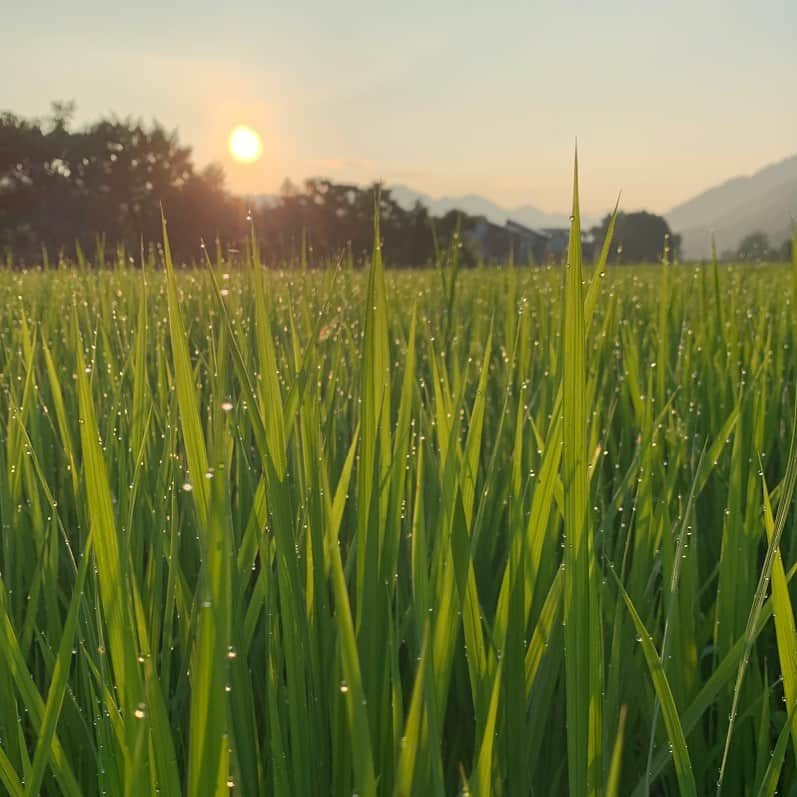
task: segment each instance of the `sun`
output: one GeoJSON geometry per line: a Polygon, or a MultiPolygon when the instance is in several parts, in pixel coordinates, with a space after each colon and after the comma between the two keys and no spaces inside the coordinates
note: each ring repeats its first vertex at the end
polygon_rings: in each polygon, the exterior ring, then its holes
{"type": "Polygon", "coordinates": [[[253,129],[244,125],[239,125],[234,128],[230,134],[228,144],[230,153],[233,158],[240,163],[253,163],[261,157],[263,149],[262,139],[258,133],[253,129]]]}

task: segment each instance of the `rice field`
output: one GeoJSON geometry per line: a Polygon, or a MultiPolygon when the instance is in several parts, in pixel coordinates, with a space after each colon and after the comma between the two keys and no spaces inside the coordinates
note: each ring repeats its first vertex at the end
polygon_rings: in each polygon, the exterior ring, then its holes
{"type": "Polygon", "coordinates": [[[797,795],[797,635],[793,608],[797,545],[794,511],[797,265],[612,267],[583,268],[576,234],[565,267],[458,268],[455,249],[435,271],[385,271],[378,246],[366,271],[342,263],[318,270],[267,270],[253,245],[233,262],[215,255],[203,269],[177,269],[166,249],[140,267],[78,268],[0,272],[0,790],[7,795],[600,795],[797,795]]]}

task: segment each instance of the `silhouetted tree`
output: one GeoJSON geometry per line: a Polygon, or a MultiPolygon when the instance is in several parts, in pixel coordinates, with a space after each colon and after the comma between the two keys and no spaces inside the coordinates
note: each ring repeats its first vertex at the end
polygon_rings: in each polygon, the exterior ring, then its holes
{"type": "MultiPolygon", "coordinates": [[[[658,262],[664,257],[665,247],[669,247],[669,256],[671,261],[679,257],[681,240],[680,236],[672,233],[668,224],[663,217],[644,211],[628,213],[618,213],[613,239],[614,257],[615,262],[626,263],[658,262]]],[[[599,226],[592,230],[598,242],[605,240],[611,216],[607,215],[599,226]]]]}
{"type": "Polygon", "coordinates": [[[232,199],[225,190],[223,171],[215,165],[198,174],[194,169],[190,148],[179,144],[176,133],[169,133],[156,122],[148,127],[132,120],[106,119],[77,131],[69,129],[74,106],[56,103],[51,117],[43,121],[22,119],[6,112],[0,116],[0,243],[12,248],[18,257],[37,255],[41,247],[53,250],[76,243],[89,250],[99,234],[111,245],[122,244],[136,252],[140,242],[156,242],[161,240],[161,204],[167,213],[171,245],[176,255],[184,259],[199,253],[200,237],[238,238],[244,220],[241,203],[232,199]]]}
{"type": "Polygon", "coordinates": [[[760,260],[766,257],[770,250],[770,245],[768,236],[762,232],[754,232],[746,236],[739,245],[737,252],[737,257],[742,260],[760,260]]]}
{"type": "Polygon", "coordinates": [[[421,266],[431,261],[433,256],[432,230],[427,209],[418,202],[410,211],[402,208],[392,197],[389,189],[377,183],[364,189],[351,184],[339,184],[319,177],[306,180],[302,189],[285,180],[278,201],[260,207],[256,215],[256,228],[267,258],[273,261],[294,262],[300,258],[303,245],[316,263],[336,258],[343,252],[350,252],[358,263],[369,258],[373,245],[373,222],[377,199],[384,256],[390,265],[421,266]]]}
{"type": "Polygon", "coordinates": [[[736,254],[736,259],[742,262],[771,261],[790,258],[790,251],[785,251],[783,247],[779,250],[771,246],[768,235],[760,231],[755,231],[745,236],[739,244],[736,254]]]}

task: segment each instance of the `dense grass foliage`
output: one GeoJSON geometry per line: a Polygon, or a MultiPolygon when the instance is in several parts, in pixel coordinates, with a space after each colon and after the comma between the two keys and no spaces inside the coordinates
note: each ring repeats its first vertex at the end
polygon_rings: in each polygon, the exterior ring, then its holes
{"type": "Polygon", "coordinates": [[[418,273],[383,272],[378,248],[368,274],[345,269],[282,273],[265,271],[251,250],[238,266],[218,261],[202,272],[167,269],[32,271],[0,274],[0,788],[9,795],[428,794],[715,794],[754,794],[795,793],[797,741],[797,638],[793,608],[797,537],[793,513],[796,332],[791,271],[783,267],[660,267],[584,270],[575,245],[566,268],[441,269],[418,273]]]}

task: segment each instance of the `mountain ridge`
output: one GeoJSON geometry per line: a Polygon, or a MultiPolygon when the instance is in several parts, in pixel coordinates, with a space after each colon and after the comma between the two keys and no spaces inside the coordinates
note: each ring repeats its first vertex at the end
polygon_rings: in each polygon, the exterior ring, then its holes
{"type": "MultiPolygon", "coordinates": [[[[495,224],[503,225],[509,219],[533,228],[558,227],[569,227],[569,215],[564,213],[548,212],[528,204],[507,208],[481,195],[474,193],[453,196],[433,197],[402,184],[388,186],[394,199],[403,207],[407,209],[411,208],[415,202],[419,201],[427,207],[432,215],[443,215],[452,210],[460,210],[472,216],[483,216],[495,224]]],[[[591,219],[582,221],[586,227],[588,222],[592,223],[591,219]]]]}
{"type": "Polygon", "coordinates": [[[671,209],[665,216],[673,231],[682,235],[682,254],[689,258],[706,258],[711,256],[711,241],[713,235],[719,252],[735,250],[746,235],[758,231],[766,233],[774,245],[789,237],[792,220],[797,217],[797,153],[767,165],[749,175],[738,175],[709,188],[671,209]]]}

